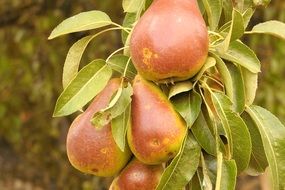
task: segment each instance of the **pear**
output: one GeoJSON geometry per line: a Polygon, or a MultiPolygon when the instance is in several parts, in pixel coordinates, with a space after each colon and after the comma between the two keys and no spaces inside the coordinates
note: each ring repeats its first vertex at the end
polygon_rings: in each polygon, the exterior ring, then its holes
{"type": "Polygon", "coordinates": [[[175,156],[179,151],[187,130],[185,122],[175,110],[173,106],[169,101],[166,96],[156,85],[142,78],[141,76],[137,75],[133,82],[133,94],[131,106],[131,115],[132,119],[130,127],[128,128],[127,135],[129,145],[131,150],[136,157],[137,158],[144,163],[149,164],[158,164],[167,161],[175,156]]]}
{"type": "Polygon", "coordinates": [[[68,158],[71,164],[77,169],[84,173],[91,174],[104,177],[112,176],[118,173],[127,163],[131,156],[131,153],[128,147],[125,147],[124,153],[121,151],[113,139],[111,129],[111,125],[109,124],[101,128],[97,128],[91,124],[91,120],[95,112],[97,112],[107,106],[114,93],[119,89],[121,80],[119,79],[111,79],[105,88],[96,96],[94,100],[86,110],[86,111],[77,117],[73,122],[68,132],[66,145],[68,158]]]}
{"type": "Polygon", "coordinates": [[[199,9],[196,0],[156,0],[150,6],[135,26],[131,36],[130,47],[130,51],[133,63],[140,75],[146,79],[161,83],[185,80],[194,76],[201,68],[204,64],[207,57],[209,42],[207,28],[199,9]]]}
{"type": "Polygon", "coordinates": [[[117,178],[114,179],[109,189],[110,190],[155,190],[155,189],[159,182],[162,175],[163,171],[164,170],[162,165],[147,165],[143,163],[136,159],[133,159],[122,171],[117,178]]]}

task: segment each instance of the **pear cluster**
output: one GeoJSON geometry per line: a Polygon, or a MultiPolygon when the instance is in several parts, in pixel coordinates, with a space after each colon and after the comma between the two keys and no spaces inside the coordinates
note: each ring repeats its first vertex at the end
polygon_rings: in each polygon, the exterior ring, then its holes
{"type": "Polygon", "coordinates": [[[132,32],[130,48],[131,57],[138,73],[132,82],[133,93],[131,105],[131,121],[127,133],[127,141],[124,152],[118,147],[112,135],[111,122],[100,128],[92,125],[90,121],[95,113],[107,107],[114,94],[120,87],[121,79],[117,78],[111,79],[105,88],[95,98],[86,110],[73,121],[67,136],[67,155],[72,165],[81,172],[103,177],[116,176],[111,185],[109,190],[155,190],[164,171],[164,165],[178,154],[184,138],[187,133],[187,127],[185,122],[179,114],[175,111],[174,107],[160,88],[155,84],[163,82],[186,80],[194,76],[200,70],[204,63],[208,52],[208,36],[206,26],[197,4],[196,0],[156,0],[143,15],[132,32]]]}

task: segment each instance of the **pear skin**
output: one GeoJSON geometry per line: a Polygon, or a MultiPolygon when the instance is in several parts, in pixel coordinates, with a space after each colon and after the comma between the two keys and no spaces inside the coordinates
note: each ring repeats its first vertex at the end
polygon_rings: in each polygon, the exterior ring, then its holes
{"type": "Polygon", "coordinates": [[[133,159],[122,171],[117,178],[114,179],[109,189],[110,190],[155,190],[159,182],[162,175],[163,171],[164,170],[162,165],[147,165],[143,163],[136,159],[133,159]]]}
{"type": "Polygon", "coordinates": [[[84,173],[91,174],[98,176],[105,177],[112,176],[119,172],[127,163],[131,156],[131,153],[128,147],[125,147],[125,151],[123,153],[116,144],[113,138],[111,130],[111,125],[109,124],[99,129],[92,125],[90,120],[93,118],[94,113],[106,107],[111,99],[113,94],[117,91],[120,86],[121,79],[111,79],[103,91],[98,94],[90,105],[85,112],[78,116],[73,122],[68,132],[66,145],[68,158],[71,164],[77,169],[84,173]]]}
{"type": "Polygon", "coordinates": [[[131,36],[130,47],[130,51],[133,63],[140,75],[146,79],[160,83],[185,80],[194,76],[201,68],[204,64],[208,54],[208,48],[209,44],[208,33],[206,25],[201,14],[196,0],[156,0],[150,6],[135,26],[131,36]]]}
{"type": "Polygon", "coordinates": [[[133,94],[131,108],[131,115],[132,119],[130,127],[128,128],[127,135],[129,146],[136,158],[147,164],[157,164],[168,161],[178,153],[184,138],[187,130],[185,122],[175,110],[173,106],[169,101],[166,96],[156,85],[142,78],[141,76],[137,75],[133,82],[133,94]]]}

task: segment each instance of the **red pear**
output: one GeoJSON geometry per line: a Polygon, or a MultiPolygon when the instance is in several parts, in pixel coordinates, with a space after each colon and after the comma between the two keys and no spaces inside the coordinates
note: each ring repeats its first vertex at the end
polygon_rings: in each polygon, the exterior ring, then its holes
{"type": "Polygon", "coordinates": [[[125,147],[125,151],[123,153],[116,144],[112,136],[111,129],[111,125],[109,124],[99,129],[92,125],[90,120],[93,118],[94,113],[106,107],[111,99],[113,94],[117,91],[120,86],[121,79],[111,79],[103,91],[99,94],[98,94],[94,100],[90,105],[85,112],[78,116],[73,122],[68,132],[67,137],[67,142],[66,144],[68,157],[72,165],[77,169],[84,173],[93,174],[97,176],[104,176],[102,177],[112,176],[119,172],[127,163],[131,156],[131,153],[128,147],[125,147]]]}
{"type": "Polygon", "coordinates": [[[196,0],[155,0],[144,14],[136,25],[132,33],[130,45],[130,50],[133,63],[140,75],[149,80],[159,82],[178,81],[187,79],[193,77],[202,67],[206,59],[208,52],[208,34],[206,25],[200,12],[196,0]]]}
{"type": "Polygon", "coordinates": [[[178,153],[183,140],[187,131],[185,123],[181,117],[175,110],[173,106],[169,101],[166,96],[156,85],[148,81],[137,75],[133,82],[133,94],[131,108],[132,121],[127,133],[128,141],[130,147],[135,156],[141,161],[147,164],[158,164],[167,161],[172,158],[178,153]]]}
{"type": "Polygon", "coordinates": [[[124,168],[117,178],[115,178],[110,187],[109,190],[155,190],[155,189],[159,182],[164,169],[163,168],[161,164],[159,165],[148,165],[144,164],[136,159],[134,159],[124,168]]]}

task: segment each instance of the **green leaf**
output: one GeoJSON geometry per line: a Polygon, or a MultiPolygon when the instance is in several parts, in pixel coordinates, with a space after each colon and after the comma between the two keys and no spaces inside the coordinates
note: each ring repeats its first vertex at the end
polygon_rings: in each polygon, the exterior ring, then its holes
{"type": "Polygon", "coordinates": [[[257,6],[266,6],[272,1],[270,0],[253,0],[254,5],[257,6]]]}
{"type": "Polygon", "coordinates": [[[235,190],[235,187],[237,175],[237,171],[236,164],[234,160],[223,160],[222,155],[220,154],[218,154],[217,171],[217,177],[215,190],[235,190]]]}
{"type": "Polygon", "coordinates": [[[191,128],[191,130],[197,141],[200,145],[207,153],[212,155],[215,156],[216,154],[216,145],[215,138],[210,129],[207,123],[203,113],[201,111],[197,119],[191,128]]]}
{"type": "Polygon", "coordinates": [[[196,91],[192,90],[192,91],[174,96],[171,100],[177,112],[183,117],[186,122],[188,127],[190,128],[193,124],[197,118],[200,112],[201,108],[202,101],[201,97],[196,91]]]}
{"type": "Polygon", "coordinates": [[[94,116],[92,120],[91,121],[93,125],[99,128],[102,127],[108,123],[113,119],[119,116],[124,113],[126,109],[130,104],[132,99],[131,98],[133,91],[131,86],[128,82],[128,86],[125,88],[119,88],[119,89],[113,99],[112,99],[107,107],[94,114],[94,116]]]}
{"type": "Polygon", "coordinates": [[[232,20],[233,3],[234,2],[227,0],[223,0],[223,11],[225,19],[224,23],[226,23],[232,20]]]}
{"type": "Polygon", "coordinates": [[[104,60],[98,60],[93,61],[82,69],[67,87],[62,93],[57,100],[53,116],[56,117],[63,116],[71,114],[80,109],[85,105],[101,91],[107,84],[112,75],[112,71],[110,67],[106,65],[104,60]]]}
{"type": "Polygon", "coordinates": [[[245,105],[245,94],[244,83],[240,67],[236,66],[233,64],[227,64],[227,67],[231,75],[232,82],[233,86],[233,96],[234,97],[230,98],[233,103],[233,108],[235,112],[241,113],[244,111],[245,105]]]}
{"type": "Polygon", "coordinates": [[[65,89],[68,85],[74,78],[78,72],[79,67],[81,58],[82,58],[83,53],[89,43],[94,37],[93,35],[89,35],[91,36],[87,36],[79,40],[75,43],[72,46],[69,50],[68,54],[67,54],[63,69],[63,79],[62,77],[63,88],[65,89]]]}
{"type": "Polygon", "coordinates": [[[201,181],[198,176],[197,171],[191,180],[189,184],[189,190],[205,190],[201,187],[203,187],[203,185],[201,181]]]}
{"type": "Polygon", "coordinates": [[[215,66],[216,62],[216,60],[212,57],[208,57],[205,63],[201,69],[196,76],[195,75],[194,81],[198,81],[203,75],[205,72],[206,71],[210,68],[215,66]]]}
{"type": "Polygon", "coordinates": [[[258,86],[258,75],[257,73],[253,73],[244,68],[241,68],[243,80],[244,81],[245,95],[245,104],[249,106],[253,103],[256,96],[256,94],[258,86]]]}
{"type": "Polygon", "coordinates": [[[220,19],[222,11],[222,0],[202,0],[207,14],[209,24],[212,31],[215,31],[218,26],[220,19]]]}
{"type": "Polygon", "coordinates": [[[257,25],[253,27],[252,31],[247,32],[247,34],[267,34],[272,35],[278,38],[285,40],[285,23],[279,21],[273,20],[258,24],[257,25]]]}
{"type": "Polygon", "coordinates": [[[195,173],[198,167],[200,158],[201,148],[200,147],[191,134],[188,134],[185,138],[183,144],[179,153],[172,161],[168,167],[164,171],[156,190],[166,190],[181,189],[186,186],[186,185],[191,179],[195,173]]]}
{"type": "Polygon", "coordinates": [[[144,6],[145,0],[123,0],[122,7],[123,5],[124,12],[132,12],[132,13],[136,12],[141,9],[142,6],[144,6]]]}
{"type": "Polygon", "coordinates": [[[169,100],[172,96],[173,97],[178,94],[189,91],[193,89],[193,83],[189,81],[185,81],[181,82],[175,83],[175,85],[171,86],[169,91],[168,98],[169,100]]]}
{"type": "Polygon", "coordinates": [[[66,88],[68,85],[76,75],[78,72],[80,61],[85,50],[87,46],[90,42],[92,40],[96,37],[106,32],[114,30],[116,30],[119,28],[110,28],[99,32],[94,35],[91,35],[84,37],[73,44],[71,48],[70,48],[65,61],[63,71],[63,79],[62,77],[63,88],[66,88]]]}
{"type": "Polygon", "coordinates": [[[57,27],[53,30],[48,39],[52,39],[62,35],[68,34],[70,33],[84,31],[98,28],[106,26],[112,24],[112,22],[110,18],[106,13],[99,11],[89,11],[87,12],[83,12],[69,18],[60,23],[57,27]]]}
{"type": "Polygon", "coordinates": [[[251,137],[252,141],[252,152],[250,161],[249,166],[246,172],[251,175],[253,175],[257,176],[265,172],[265,170],[268,165],[262,141],[261,136],[256,125],[248,113],[244,112],[242,115],[242,117],[246,124],[250,132],[251,137]]]}
{"type": "Polygon", "coordinates": [[[285,148],[284,150],[285,144],[285,128],[283,124],[272,114],[268,111],[261,107],[252,105],[246,110],[254,121],[261,135],[262,140],[265,152],[269,165],[269,169],[272,182],[272,190],[276,190],[285,189],[285,148]]]}
{"type": "MultiPolygon", "coordinates": [[[[126,13],[123,23],[123,27],[125,27],[132,28],[134,23],[135,23],[136,19],[136,13],[126,13]]],[[[127,39],[129,35],[126,31],[122,30],[121,35],[122,40],[123,44],[125,44],[127,39]]]]}
{"type": "Polygon", "coordinates": [[[252,145],[251,144],[251,140],[249,132],[244,122],[241,118],[237,113],[233,111],[233,105],[228,97],[221,93],[211,93],[212,97],[215,108],[222,123],[224,129],[226,133],[226,135],[230,149],[230,153],[232,153],[233,157],[236,161],[238,172],[240,172],[246,169],[249,163],[250,159],[252,145]]]}
{"type": "Polygon", "coordinates": [[[249,9],[245,9],[247,10],[243,13],[244,27],[246,29],[254,13],[254,10],[251,8],[247,8],[249,9]]]}
{"type": "Polygon", "coordinates": [[[207,167],[203,154],[202,152],[201,155],[201,161],[202,165],[203,179],[203,186],[205,190],[212,190],[213,188],[213,186],[209,175],[210,173],[210,172],[207,167]]]}
{"type": "Polygon", "coordinates": [[[128,128],[130,124],[131,119],[130,114],[131,116],[131,106],[129,105],[125,111],[122,114],[115,118],[111,120],[111,123],[112,135],[116,143],[120,149],[124,152],[124,150],[126,146],[126,133],[128,128]]]}
{"type": "Polygon", "coordinates": [[[230,27],[230,29],[224,41],[217,47],[218,49],[221,53],[225,53],[228,49],[230,44],[230,42],[234,41],[240,38],[244,33],[244,23],[242,14],[237,10],[235,9],[233,9],[232,16],[232,21],[230,27]]]}
{"type": "Polygon", "coordinates": [[[222,58],[227,60],[238,64],[244,67],[250,71],[254,73],[256,73],[260,72],[260,62],[253,51],[247,46],[241,42],[239,41],[235,41],[231,43],[228,50],[225,54],[220,54],[220,55],[222,58]]]}
{"type": "MultiPolygon", "coordinates": [[[[129,57],[119,54],[113,56],[108,60],[107,64],[114,70],[118,72],[122,75],[124,74],[124,71],[129,60],[129,57]]],[[[126,75],[125,77],[131,80],[136,76],[137,72],[132,62],[130,60],[128,67],[126,71],[126,75]]]]}

